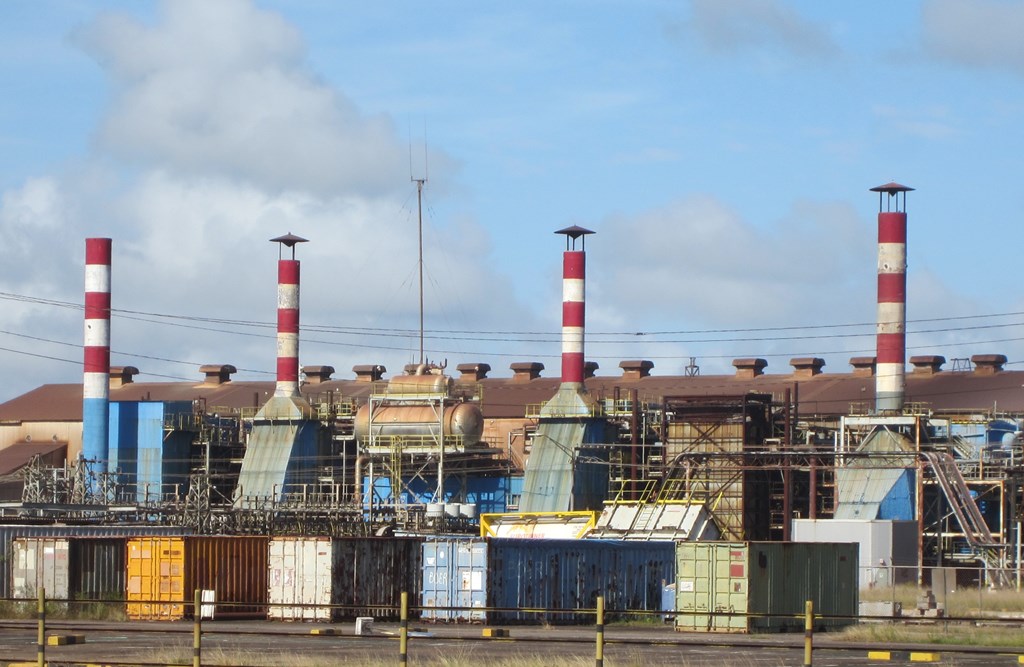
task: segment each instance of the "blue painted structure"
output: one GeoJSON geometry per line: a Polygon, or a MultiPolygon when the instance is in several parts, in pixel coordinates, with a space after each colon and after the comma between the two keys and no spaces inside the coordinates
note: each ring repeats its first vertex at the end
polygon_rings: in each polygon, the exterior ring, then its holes
{"type": "Polygon", "coordinates": [[[192,413],[192,403],[187,401],[168,402],[110,402],[109,430],[110,440],[107,468],[109,473],[116,474],[118,483],[129,490],[128,497],[138,501],[155,500],[164,495],[176,492],[183,495],[187,492],[191,453],[192,433],[173,429],[165,431],[165,424],[175,424],[180,422],[176,415],[192,413]]]}
{"type": "Polygon", "coordinates": [[[88,461],[93,461],[101,463],[106,459],[108,435],[107,425],[109,418],[110,404],[106,398],[84,398],[83,403],[83,413],[82,458],[88,461]]]}
{"type": "MultiPolygon", "coordinates": [[[[463,487],[462,479],[455,477],[446,478],[443,496],[440,501],[434,500],[436,481],[419,478],[404,481],[404,486],[399,495],[399,503],[404,504],[424,504],[432,502],[454,502],[476,504],[479,513],[505,513],[508,509],[508,502],[511,495],[510,487],[513,479],[523,479],[503,476],[467,476],[463,487]]],[[[375,499],[386,504],[394,503],[390,478],[379,477],[374,479],[374,487],[375,499]]],[[[368,501],[370,486],[368,478],[363,481],[364,509],[368,501]]]]}
{"type": "Polygon", "coordinates": [[[896,481],[880,503],[877,517],[869,517],[873,519],[900,521],[909,521],[915,519],[914,507],[915,503],[915,471],[911,469],[904,469],[896,481]]]}

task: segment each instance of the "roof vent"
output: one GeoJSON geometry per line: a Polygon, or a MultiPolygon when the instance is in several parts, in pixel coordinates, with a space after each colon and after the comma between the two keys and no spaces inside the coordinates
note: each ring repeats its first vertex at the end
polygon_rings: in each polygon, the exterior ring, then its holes
{"type": "Polygon", "coordinates": [[[318,366],[306,366],[301,369],[305,377],[308,384],[315,385],[330,381],[332,375],[335,371],[334,367],[327,365],[320,365],[318,366]]]}
{"type": "Polygon", "coordinates": [[[113,389],[121,387],[125,385],[133,383],[133,376],[139,374],[139,368],[132,366],[126,366],[122,367],[110,367],[109,376],[109,388],[113,389]]]}
{"type": "Polygon", "coordinates": [[[1003,371],[1003,366],[1007,361],[1007,357],[1002,354],[980,354],[971,356],[971,361],[974,365],[974,373],[980,375],[990,375],[1003,371]]]}
{"type": "Polygon", "coordinates": [[[465,363],[457,365],[456,369],[460,374],[459,381],[478,381],[486,378],[488,373],[491,369],[490,365],[486,363],[465,363]]]}
{"type": "Polygon", "coordinates": [[[647,360],[625,360],[620,362],[619,367],[623,370],[622,377],[623,380],[638,380],[649,376],[651,370],[654,366],[654,362],[647,360]]]}
{"type": "Polygon", "coordinates": [[[584,378],[586,379],[593,378],[599,368],[599,363],[592,361],[588,361],[584,363],[584,378]]]}
{"type": "Polygon", "coordinates": [[[858,377],[873,377],[876,373],[877,358],[873,356],[863,356],[861,357],[854,357],[850,358],[849,363],[854,369],[853,376],[858,377]]]}
{"type": "Polygon", "coordinates": [[[372,364],[370,365],[357,365],[352,367],[352,371],[356,374],[356,380],[360,382],[375,382],[380,380],[387,369],[382,365],[372,364]]]}
{"type": "Polygon", "coordinates": [[[933,375],[940,372],[942,365],[946,363],[945,357],[938,355],[922,355],[920,356],[913,356],[909,359],[910,363],[913,367],[913,373],[919,375],[933,375]]]}
{"type": "Polygon", "coordinates": [[[824,359],[816,357],[791,358],[790,363],[794,370],[792,374],[796,377],[812,377],[822,373],[822,369],[825,364],[824,359]]]}
{"type": "Polygon", "coordinates": [[[767,364],[767,360],[762,358],[737,358],[732,361],[732,365],[736,368],[736,377],[743,379],[751,379],[755,377],[763,375],[767,364]]]}
{"type": "Polygon", "coordinates": [[[237,368],[232,365],[228,364],[219,365],[215,363],[210,365],[204,365],[200,367],[200,372],[204,373],[205,377],[204,384],[209,385],[219,385],[227,383],[231,381],[231,375],[237,372],[237,368]]]}
{"type": "Polygon", "coordinates": [[[514,374],[512,378],[513,382],[527,382],[540,377],[540,373],[544,368],[544,364],[539,362],[513,362],[510,367],[514,374]]]}

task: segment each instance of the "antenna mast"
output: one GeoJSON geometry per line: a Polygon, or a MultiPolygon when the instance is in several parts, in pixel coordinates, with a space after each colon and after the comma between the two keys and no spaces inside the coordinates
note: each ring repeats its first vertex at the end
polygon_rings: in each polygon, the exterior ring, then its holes
{"type": "Polygon", "coordinates": [[[423,177],[419,178],[414,177],[412,173],[412,149],[410,141],[410,177],[412,182],[416,183],[417,189],[418,213],[418,262],[419,284],[419,364],[424,364],[424,287],[423,272],[424,268],[423,251],[422,197],[424,185],[427,181],[428,174],[427,169],[426,141],[424,138],[424,157],[425,171],[423,177]]]}

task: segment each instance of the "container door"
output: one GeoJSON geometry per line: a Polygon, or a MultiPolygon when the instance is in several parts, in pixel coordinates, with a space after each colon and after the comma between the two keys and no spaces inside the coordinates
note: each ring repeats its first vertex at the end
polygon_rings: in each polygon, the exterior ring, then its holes
{"type": "Polygon", "coordinates": [[[455,606],[463,608],[455,613],[454,617],[461,620],[484,621],[486,615],[484,609],[486,605],[486,543],[481,541],[474,541],[459,544],[456,550],[456,580],[457,586],[455,606]]]}
{"type": "MultiPolygon", "coordinates": [[[[715,575],[716,587],[714,611],[723,614],[744,614],[748,612],[748,599],[749,595],[748,582],[749,573],[748,564],[749,546],[742,544],[721,544],[716,551],[715,575]]],[[[731,632],[746,632],[748,628],[748,619],[743,615],[735,616],[721,615],[715,617],[715,630],[731,632]]]]}
{"type": "Polygon", "coordinates": [[[127,616],[134,620],[176,620],[184,617],[184,558],[185,546],[183,538],[132,538],[128,544],[127,568],[128,574],[127,599],[127,616]]]}
{"type": "Polygon", "coordinates": [[[446,608],[450,606],[450,598],[449,593],[451,560],[450,553],[452,549],[453,541],[425,541],[422,546],[423,552],[422,565],[423,569],[421,602],[422,608],[422,618],[426,620],[442,620],[446,621],[452,619],[452,612],[446,608]]]}
{"type": "Polygon", "coordinates": [[[720,614],[745,613],[747,609],[746,555],[749,547],[742,543],[702,543],[680,542],[677,546],[677,570],[676,593],[678,615],[676,626],[682,630],[732,632],[742,632],[746,630],[746,618],[742,616],[729,616],[720,614]]]}
{"type": "Polygon", "coordinates": [[[41,550],[37,554],[38,559],[38,571],[43,577],[37,582],[45,587],[47,599],[67,600],[69,589],[69,544],[67,539],[46,538],[40,541],[41,550]]]}
{"type": "Polygon", "coordinates": [[[12,569],[12,596],[19,599],[33,599],[37,597],[37,591],[36,550],[37,544],[36,540],[15,539],[12,569]]]}

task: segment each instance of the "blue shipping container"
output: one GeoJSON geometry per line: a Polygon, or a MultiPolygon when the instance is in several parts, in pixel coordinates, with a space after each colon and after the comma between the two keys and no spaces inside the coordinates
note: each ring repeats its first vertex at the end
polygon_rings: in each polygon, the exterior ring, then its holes
{"type": "Polygon", "coordinates": [[[663,586],[675,580],[675,545],[671,542],[643,542],[603,540],[566,540],[483,538],[430,538],[424,544],[423,561],[422,618],[449,621],[483,621],[489,623],[594,623],[597,596],[604,595],[607,621],[623,617],[626,611],[660,612],[663,606],[663,586]]]}

